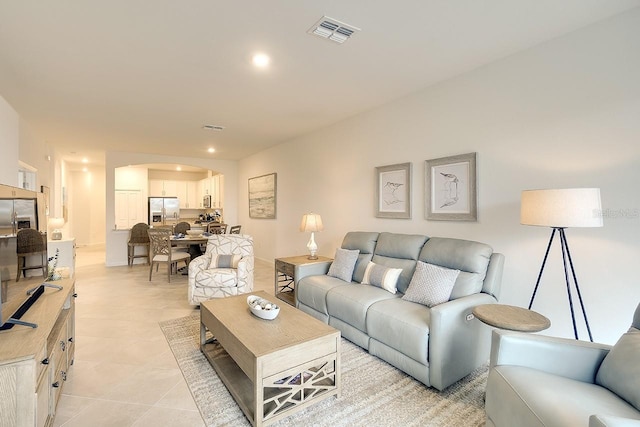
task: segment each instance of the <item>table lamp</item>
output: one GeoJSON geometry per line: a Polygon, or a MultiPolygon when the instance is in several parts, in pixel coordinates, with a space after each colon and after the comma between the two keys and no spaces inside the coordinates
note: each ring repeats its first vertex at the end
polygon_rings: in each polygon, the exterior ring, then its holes
{"type": "Polygon", "coordinates": [[[61,230],[65,223],[64,218],[49,218],[48,223],[50,229],[52,229],[51,236],[51,240],[61,240],[62,238],[62,230],[61,230]]]}
{"type": "Polygon", "coordinates": [[[303,215],[300,227],[300,231],[305,232],[311,232],[311,236],[309,241],[307,247],[310,253],[307,259],[314,260],[318,259],[317,254],[317,245],[314,239],[314,232],[318,231],[322,231],[324,227],[320,215],[312,213],[303,215]]]}
{"type": "Polygon", "coordinates": [[[521,224],[548,227],[552,228],[551,235],[531,299],[529,305],[529,310],[532,307],[551,246],[557,231],[559,235],[562,253],[568,299],[571,313],[575,339],[578,339],[578,335],[572,297],[570,277],[568,271],[569,267],[590,340],[593,340],[587,316],[580,291],[565,232],[566,227],[603,227],[603,222],[600,195],[600,190],[596,188],[573,188],[566,189],[526,190],[522,192],[521,203],[521,224]]]}

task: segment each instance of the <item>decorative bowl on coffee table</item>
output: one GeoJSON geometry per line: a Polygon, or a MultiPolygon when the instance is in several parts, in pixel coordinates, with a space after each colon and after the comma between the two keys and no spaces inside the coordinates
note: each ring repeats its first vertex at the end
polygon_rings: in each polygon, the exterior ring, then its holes
{"type": "Polygon", "coordinates": [[[247,303],[249,306],[251,313],[258,317],[262,319],[269,320],[273,320],[278,316],[280,309],[277,305],[267,300],[257,296],[253,295],[249,295],[247,298],[247,303]]]}

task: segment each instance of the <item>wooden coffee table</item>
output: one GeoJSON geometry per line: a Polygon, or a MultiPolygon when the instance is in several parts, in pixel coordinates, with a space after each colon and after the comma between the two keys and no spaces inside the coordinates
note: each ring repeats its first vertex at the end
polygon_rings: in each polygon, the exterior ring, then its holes
{"type": "Polygon", "coordinates": [[[278,304],[280,312],[275,320],[264,320],[252,315],[246,302],[247,295],[256,295],[273,302],[277,301],[274,296],[261,291],[232,297],[211,300],[201,303],[201,349],[246,416],[253,426],[263,426],[279,420],[328,397],[340,395],[340,332],[318,320],[286,304],[278,304]],[[207,340],[207,331],[215,338],[207,340]]]}

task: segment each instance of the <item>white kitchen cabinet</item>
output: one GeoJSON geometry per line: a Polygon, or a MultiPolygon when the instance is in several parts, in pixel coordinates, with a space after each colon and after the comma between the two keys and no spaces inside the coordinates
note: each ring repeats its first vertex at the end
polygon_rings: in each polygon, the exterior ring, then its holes
{"type": "Polygon", "coordinates": [[[206,178],[199,181],[199,186],[200,184],[202,196],[209,195],[211,195],[211,183],[210,178],[206,178]]]}
{"type": "Polygon", "coordinates": [[[199,207],[197,196],[198,192],[197,188],[199,184],[195,181],[176,181],[177,195],[180,204],[180,208],[185,209],[195,209],[199,207]]]}
{"type": "Polygon", "coordinates": [[[143,222],[147,222],[143,215],[144,210],[144,202],[140,191],[128,190],[115,190],[115,197],[116,228],[121,229],[128,229],[133,227],[136,223],[143,222]]]}
{"type": "Polygon", "coordinates": [[[187,208],[194,209],[199,207],[199,202],[201,205],[202,200],[198,198],[198,192],[197,188],[198,186],[197,182],[193,181],[187,181],[187,208]]]}
{"type": "Polygon", "coordinates": [[[211,177],[211,184],[212,204],[212,208],[217,208],[215,209],[223,208],[223,193],[224,179],[224,175],[218,174],[220,175],[215,175],[211,177]]]}
{"type": "Polygon", "coordinates": [[[161,180],[149,179],[149,197],[178,197],[178,188],[177,181],[169,180],[161,180]]]}

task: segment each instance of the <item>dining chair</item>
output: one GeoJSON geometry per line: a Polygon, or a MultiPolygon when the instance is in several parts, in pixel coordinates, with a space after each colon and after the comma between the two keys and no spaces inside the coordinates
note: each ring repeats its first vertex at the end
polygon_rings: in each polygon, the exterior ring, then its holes
{"type": "Polygon", "coordinates": [[[186,234],[186,231],[191,229],[190,223],[186,222],[180,222],[174,226],[174,234],[186,234]]]}
{"type": "Polygon", "coordinates": [[[128,265],[132,266],[135,258],[147,258],[146,264],[150,264],[150,243],[147,231],[150,227],[145,223],[137,223],[131,228],[127,245],[128,253],[128,265]],[[144,253],[136,254],[136,247],[146,248],[144,253]]]}
{"type": "Polygon", "coordinates": [[[210,223],[208,227],[208,232],[211,234],[226,234],[227,226],[228,225],[224,224],[210,223]]]}
{"type": "Polygon", "coordinates": [[[229,230],[229,234],[240,234],[241,226],[242,225],[233,225],[235,226],[231,226],[229,230]]]}
{"type": "Polygon", "coordinates": [[[20,281],[20,276],[24,274],[26,278],[26,271],[32,269],[42,269],[43,278],[47,278],[48,273],[47,247],[44,237],[39,231],[29,228],[25,229],[20,229],[17,234],[17,260],[18,268],[16,281],[20,281]],[[27,265],[27,257],[31,256],[40,256],[39,264],[33,265],[27,265]]]}
{"type": "Polygon", "coordinates": [[[154,264],[157,272],[161,262],[167,264],[167,278],[170,283],[171,275],[174,271],[177,272],[177,263],[183,261],[187,267],[190,261],[191,255],[187,252],[181,252],[172,250],[171,243],[171,230],[164,228],[148,228],[148,234],[150,241],[152,255],[149,276],[149,281],[151,281],[154,264]]]}

